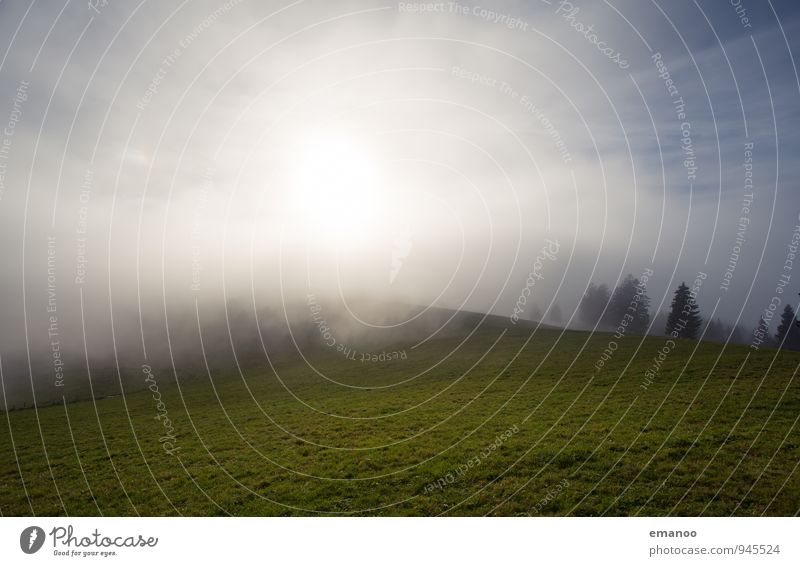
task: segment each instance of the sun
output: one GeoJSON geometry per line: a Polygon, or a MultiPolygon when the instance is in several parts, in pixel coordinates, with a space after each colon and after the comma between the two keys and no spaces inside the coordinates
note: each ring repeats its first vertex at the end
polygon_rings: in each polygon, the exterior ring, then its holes
{"type": "Polygon", "coordinates": [[[382,189],[376,157],[370,149],[351,136],[330,132],[314,132],[303,135],[291,148],[286,186],[292,210],[292,221],[298,223],[307,231],[327,241],[351,244],[368,241],[374,229],[380,225],[380,218],[383,212],[382,189]]]}

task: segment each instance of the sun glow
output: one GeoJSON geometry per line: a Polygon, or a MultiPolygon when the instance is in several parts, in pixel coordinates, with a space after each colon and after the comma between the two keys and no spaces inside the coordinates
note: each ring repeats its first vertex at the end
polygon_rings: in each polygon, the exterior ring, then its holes
{"type": "Polygon", "coordinates": [[[293,144],[286,187],[291,205],[291,220],[299,223],[301,227],[315,239],[352,245],[364,243],[374,236],[374,230],[378,227],[385,208],[377,163],[374,155],[351,137],[329,133],[314,133],[302,137],[297,144],[293,144]]]}

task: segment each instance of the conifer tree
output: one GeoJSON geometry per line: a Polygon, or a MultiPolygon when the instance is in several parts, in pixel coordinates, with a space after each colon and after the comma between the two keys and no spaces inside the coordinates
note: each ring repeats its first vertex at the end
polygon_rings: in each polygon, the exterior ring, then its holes
{"type": "Polygon", "coordinates": [[[798,330],[795,321],[795,313],[791,305],[787,304],[785,307],[781,317],[781,321],[777,329],[775,336],[775,341],[778,346],[795,350],[798,346],[798,330]]]}
{"type": "Polygon", "coordinates": [[[702,324],[699,308],[691,294],[689,287],[683,281],[675,291],[667,321],[665,331],[667,335],[675,335],[680,338],[696,339],[700,328],[702,324]]]}

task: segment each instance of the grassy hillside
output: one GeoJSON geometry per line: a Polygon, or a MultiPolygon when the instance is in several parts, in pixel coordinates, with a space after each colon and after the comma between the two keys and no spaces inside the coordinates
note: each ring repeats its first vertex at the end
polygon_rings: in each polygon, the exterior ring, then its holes
{"type": "Polygon", "coordinates": [[[647,388],[645,376],[665,339],[627,336],[599,372],[595,366],[612,335],[485,327],[471,335],[430,341],[412,350],[404,344],[406,359],[361,362],[325,348],[304,360],[282,361],[272,370],[267,363],[236,373],[174,384],[158,372],[145,385],[156,383],[163,404],[159,408],[151,390],[141,390],[119,397],[0,414],[0,511],[4,515],[176,515],[260,515],[353,513],[405,515],[564,515],[701,515],[795,515],[800,507],[799,439],[800,391],[795,374],[800,355],[679,341],[647,388]],[[165,440],[165,417],[169,418],[176,440],[165,440]]]}

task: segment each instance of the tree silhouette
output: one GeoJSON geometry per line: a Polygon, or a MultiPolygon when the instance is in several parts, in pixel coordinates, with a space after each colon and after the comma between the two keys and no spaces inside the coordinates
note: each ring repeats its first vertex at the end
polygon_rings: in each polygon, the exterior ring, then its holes
{"type": "Polygon", "coordinates": [[[627,320],[627,327],[630,332],[642,334],[646,331],[650,320],[649,309],[650,301],[643,289],[640,291],[638,279],[629,274],[616,288],[611,298],[606,314],[607,326],[615,328],[627,320]]]}
{"type": "Polygon", "coordinates": [[[699,308],[691,294],[689,287],[683,281],[675,291],[667,321],[665,331],[667,335],[671,335],[681,338],[696,339],[698,331],[702,324],[699,308]]]}
{"type": "Polygon", "coordinates": [[[600,322],[603,311],[608,303],[610,298],[610,292],[608,288],[605,284],[599,284],[590,283],[581,301],[578,312],[580,320],[586,324],[592,326],[596,325],[600,322]]]}
{"type": "Polygon", "coordinates": [[[650,298],[643,289],[639,295],[638,305],[632,326],[632,331],[633,331],[639,334],[645,334],[647,331],[650,324],[650,298]]]}
{"type": "Polygon", "coordinates": [[[791,305],[787,304],[785,307],[781,317],[781,321],[777,329],[775,336],[775,342],[780,347],[793,349],[797,349],[798,345],[798,330],[795,321],[795,313],[791,305]]]}
{"type": "Polygon", "coordinates": [[[551,308],[549,312],[549,318],[551,322],[557,323],[561,323],[563,319],[561,309],[558,303],[555,303],[551,308]]]}

